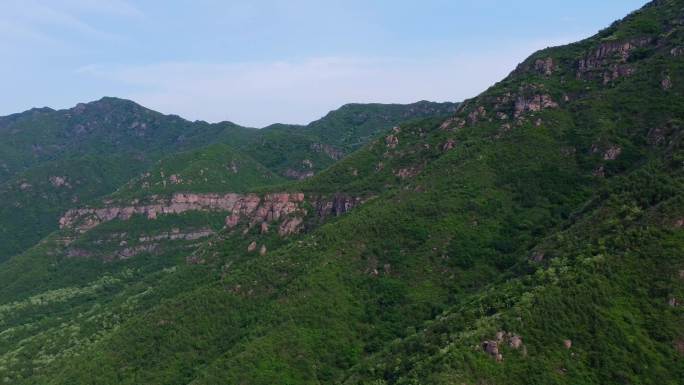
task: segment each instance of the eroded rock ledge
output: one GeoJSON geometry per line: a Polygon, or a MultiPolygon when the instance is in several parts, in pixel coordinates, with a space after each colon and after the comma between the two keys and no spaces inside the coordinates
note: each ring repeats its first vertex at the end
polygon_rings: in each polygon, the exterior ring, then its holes
{"type": "Polygon", "coordinates": [[[70,229],[83,233],[103,223],[115,220],[128,220],[135,215],[142,215],[151,220],[156,219],[159,215],[178,214],[194,211],[227,212],[226,227],[233,228],[243,221],[250,225],[267,224],[261,228],[268,228],[268,223],[286,220],[279,229],[281,236],[297,232],[308,212],[306,207],[312,207],[317,218],[344,214],[362,202],[362,198],[339,194],[335,194],[329,197],[311,196],[307,200],[304,193],[274,193],[262,195],[254,194],[213,194],[177,193],[169,197],[154,196],[147,203],[132,202],[128,205],[115,206],[111,204],[98,208],[84,208],[68,210],[59,221],[60,229],[70,229]]]}

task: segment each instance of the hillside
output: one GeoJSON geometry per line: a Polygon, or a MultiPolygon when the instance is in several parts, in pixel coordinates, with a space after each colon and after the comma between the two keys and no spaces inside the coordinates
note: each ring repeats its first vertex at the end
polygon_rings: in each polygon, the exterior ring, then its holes
{"type": "Polygon", "coordinates": [[[306,179],[323,170],[365,144],[390,128],[404,122],[431,117],[445,117],[451,115],[459,104],[456,103],[436,103],[423,101],[407,105],[393,104],[348,104],[305,126],[275,124],[259,130],[259,135],[244,143],[235,146],[279,174],[292,179],[306,179]]]}
{"type": "Polygon", "coordinates": [[[80,105],[68,110],[35,109],[0,119],[0,162],[5,172],[0,178],[0,261],[29,247],[57,228],[56,221],[64,211],[103,197],[148,168],[151,164],[165,156],[210,143],[219,132],[229,131],[236,135],[246,135],[251,131],[229,124],[213,126],[201,123],[192,123],[175,116],[163,115],[126,100],[111,98],[104,98],[98,101],[80,105]]]}
{"type": "MultiPolygon", "coordinates": [[[[311,136],[336,148],[354,152],[304,180],[280,184],[281,171],[240,143],[214,153],[213,147],[174,156],[157,163],[151,171],[102,200],[76,206],[60,217],[60,229],[0,267],[0,382],[15,384],[424,384],[681,384],[684,377],[684,148],[684,0],[656,0],[585,41],[535,52],[500,83],[464,103],[449,117],[431,116],[388,127],[381,136],[359,124],[354,135],[368,139],[362,147],[352,139],[325,142],[326,129],[303,128],[300,149],[311,136]],[[210,167],[231,168],[234,161],[250,182],[230,190],[234,182],[210,167]],[[202,183],[202,175],[214,175],[212,183],[202,183]]],[[[283,135],[294,128],[276,125],[262,135],[283,135]]]]}
{"type": "MultiPolygon", "coordinates": [[[[285,130],[274,126],[260,130],[238,126],[229,122],[214,124],[187,121],[177,116],[160,114],[130,101],[114,98],[104,98],[98,101],[82,104],[68,110],[37,109],[0,118],[0,215],[0,261],[26,249],[57,228],[57,218],[68,209],[93,202],[111,193],[128,181],[154,171],[162,159],[173,168],[211,169],[211,181],[206,175],[201,178],[206,190],[215,185],[222,185],[224,190],[240,191],[267,184],[282,183],[286,179],[298,179],[308,177],[337,161],[350,151],[334,136],[339,135],[363,143],[378,133],[402,121],[432,115],[446,115],[455,108],[455,104],[423,102],[409,105],[383,105],[379,104],[346,106],[307,126],[287,126],[285,130]],[[232,167],[226,168],[219,162],[233,156],[237,163],[245,163],[245,168],[237,177],[232,167]],[[216,162],[211,168],[207,156],[216,162]],[[221,143],[223,147],[205,147],[221,143]]],[[[167,183],[163,190],[180,189],[186,184],[157,180],[153,184],[167,183]]],[[[202,189],[195,178],[193,189],[202,189]]]]}

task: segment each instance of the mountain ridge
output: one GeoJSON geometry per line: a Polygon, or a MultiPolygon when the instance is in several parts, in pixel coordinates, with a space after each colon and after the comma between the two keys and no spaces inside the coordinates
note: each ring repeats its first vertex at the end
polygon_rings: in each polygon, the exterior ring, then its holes
{"type": "MultiPolygon", "coordinates": [[[[535,52],[507,77],[463,104],[450,117],[432,116],[387,127],[361,147],[308,178],[242,195],[193,194],[184,187],[170,196],[146,193],[142,183],[131,185],[138,192],[123,200],[133,205],[90,208],[74,217],[87,227],[66,226],[0,267],[0,326],[0,379],[21,384],[213,384],[217,383],[360,384],[472,383],[493,384],[601,384],[610,383],[679,384],[684,376],[684,226],[684,134],[684,64],[677,48],[684,47],[684,0],[657,0],[586,41],[535,52]]],[[[311,148],[310,138],[303,137],[296,148],[311,148]]]]}
{"type": "MultiPolygon", "coordinates": [[[[268,129],[264,131],[243,127],[227,122],[215,124],[188,121],[176,115],[165,115],[149,109],[129,100],[112,97],[105,97],[96,101],[83,103],[64,110],[36,109],[0,118],[0,133],[6,140],[0,144],[0,202],[0,241],[0,261],[23,250],[56,228],[56,220],[68,209],[109,194],[127,180],[138,177],[162,159],[169,159],[191,151],[198,151],[212,144],[223,143],[242,155],[237,157],[261,164],[252,167],[267,170],[261,172],[276,174],[269,183],[309,177],[340,158],[345,152],[317,137],[315,132],[296,132],[268,129]],[[112,174],[110,183],[90,183],[99,180],[84,175],[112,174]],[[92,162],[82,162],[79,170],[71,167],[81,158],[91,158],[92,162]],[[34,204],[26,204],[29,195],[34,204]]],[[[372,121],[365,135],[382,130],[406,117],[402,112],[414,107],[393,105],[389,121],[372,121]]],[[[333,126],[340,132],[353,129],[354,122],[344,123],[333,126]]],[[[369,107],[369,116],[379,115],[384,105],[377,104],[369,107]]],[[[433,104],[446,112],[452,104],[433,104]]],[[[335,118],[335,111],[326,116],[335,118]]]]}

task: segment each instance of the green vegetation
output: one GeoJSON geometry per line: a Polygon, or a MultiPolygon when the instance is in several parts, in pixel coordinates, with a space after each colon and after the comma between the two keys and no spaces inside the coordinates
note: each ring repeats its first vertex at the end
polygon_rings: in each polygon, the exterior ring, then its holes
{"type": "MultiPolygon", "coordinates": [[[[217,145],[168,157],[106,199],[125,201],[178,191],[217,192],[235,190],[259,192],[303,191],[307,198],[303,232],[280,236],[277,229],[299,213],[272,222],[268,231],[244,219],[234,227],[224,227],[226,212],[195,212],[113,220],[81,233],[65,228],[0,265],[0,383],[17,384],[431,384],[681,384],[684,377],[684,135],[684,55],[675,55],[684,44],[684,0],[659,0],[585,41],[535,53],[508,77],[477,97],[462,104],[451,118],[430,117],[406,122],[379,135],[360,123],[353,136],[366,138],[367,144],[306,181],[282,185],[276,166],[297,160],[271,150],[272,159],[247,150],[255,141],[217,145]],[[318,196],[361,197],[365,202],[347,214],[322,221],[314,202],[318,196]],[[200,237],[180,236],[200,230],[211,231],[200,237]],[[237,175],[225,168],[234,162],[239,164],[237,175]],[[598,60],[590,66],[579,65],[586,57],[598,60]],[[120,252],[142,246],[134,256],[120,252]],[[163,185],[174,174],[180,182],[163,185]]],[[[313,133],[279,125],[261,133],[265,148],[304,149],[308,140],[324,142],[326,129],[313,133]]],[[[343,134],[326,144],[350,151],[357,145],[343,134]]]]}
{"type": "Polygon", "coordinates": [[[39,241],[45,236],[56,229],[58,219],[68,208],[86,204],[113,191],[127,181],[136,171],[140,172],[144,170],[139,163],[129,164],[127,158],[114,156],[108,157],[89,155],[78,159],[60,160],[32,168],[5,185],[0,186],[0,262],[16,252],[23,250],[39,241]]]}
{"type": "Polygon", "coordinates": [[[26,249],[57,228],[58,218],[69,209],[95,203],[130,180],[137,185],[124,186],[117,196],[128,198],[153,193],[165,194],[178,191],[219,192],[242,192],[285,182],[286,178],[295,178],[320,171],[375,135],[402,121],[425,116],[445,115],[454,109],[455,104],[422,102],[409,105],[386,105],[378,104],[346,106],[307,126],[274,125],[260,130],[241,127],[229,122],[214,124],[187,121],[177,116],[160,114],[129,101],[113,98],[104,98],[98,101],[59,111],[44,108],[0,118],[0,155],[0,262],[26,249]],[[172,174],[182,179],[169,180],[172,174]],[[149,184],[148,188],[140,188],[143,183],[149,184]]]}
{"type": "Polygon", "coordinates": [[[458,104],[452,103],[437,103],[422,101],[410,105],[388,104],[349,104],[329,113],[324,117],[305,126],[298,126],[277,124],[261,129],[259,135],[243,143],[231,143],[236,147],[282,176],[289,170],[300,172],[314,171],[316,173],[328,167],[346,155],[358,149],[390,128],[408,121],[429,117],[446,117],[453,113],[458,104]]]}
{"type": "Polygon", "coordinates": [[[219,193],[226,192],[245,193],[264,186],[285,183],[285,179],[275,174],[268,169],[247,156],[243,155],[224,144],[215,144],[196,150],[178,154],[161,160],[142,176],[132,181],[113,195],[118,200],[127,201],[153,194],[166,195],[174,192],[219,193]]]}

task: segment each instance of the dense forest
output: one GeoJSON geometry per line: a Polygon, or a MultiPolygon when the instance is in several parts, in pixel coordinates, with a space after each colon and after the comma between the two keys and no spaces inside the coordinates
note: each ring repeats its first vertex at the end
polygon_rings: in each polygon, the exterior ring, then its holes
{"type": "Polygon", "coordinates": [[[655,0],[584,41],[536,52],[482,94],[458,104],[420,102],[413,105],[348,105],[307,126],[276,125],[257,130],[226,123],[189,122],[147,110],[131,102],[110,98],[62,111],[37,110],[0,118],[2,160],[0,222],[1,247],[0,261],[0,384],[680,384],[684,383],[684,0],[655,0]]]}

